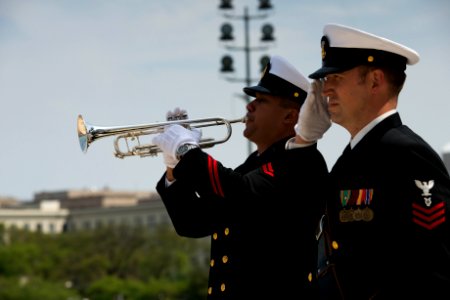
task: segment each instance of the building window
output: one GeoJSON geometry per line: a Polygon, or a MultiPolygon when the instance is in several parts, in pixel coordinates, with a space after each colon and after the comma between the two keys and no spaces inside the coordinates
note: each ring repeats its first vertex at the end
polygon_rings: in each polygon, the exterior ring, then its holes
{"type": "Polygon", "coordinates": [[[62,229],[63,232],[69,232],[67,231],[71,228],[69,228],[69,223],[64,223],[62,229]]]}
{"type": "Polygon", "coordinates": [[[91,228],[91,225],[89,221],[84,221],[83,224],[83,229],[88,230],[91,228]]]}

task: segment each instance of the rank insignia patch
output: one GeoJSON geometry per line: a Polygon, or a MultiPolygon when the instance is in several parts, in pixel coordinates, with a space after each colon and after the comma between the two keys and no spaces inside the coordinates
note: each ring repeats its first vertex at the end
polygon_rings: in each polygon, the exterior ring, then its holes
{"type": "Polygon", "coordinates": [[[415,180],[415,183],[418,188],[422,190],[422,192],[421,196],[423,196],[424,201],[425,205],[429,207],[432,203],[430,190],[433,188],[434,184],[434,180],[429,180],[428,182],[424,181],[415,180]]]}
{"type": "Polygon", "coordinates": [[[424,207],[416,203],[412,203],[412,221],[418,225],[426,229],[431,230],[435,228],[446,221],[445,214],[445,202],[442,201],[430,207],[424,207]]]}
{"type": "Polygon", "coordinates": [[[271,164],[270,162],[265,164],[262,167],[262,171],[266,174],[272,177],[274,177],[274,170],[272,166],[272,162],[271,164]]]}

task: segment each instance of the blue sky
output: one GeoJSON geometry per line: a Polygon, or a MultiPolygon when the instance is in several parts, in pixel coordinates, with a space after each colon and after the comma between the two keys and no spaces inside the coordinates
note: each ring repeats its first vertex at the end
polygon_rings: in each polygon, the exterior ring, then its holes
{"type": "MultiPolygon", "coordinates": [[[[245,101],[241,98],[244,82],[230,82],[219,72],[221,56],[231,54],[235,59],[236,79],[244,79],[244,53],[240,51],[227,51],[218,39],[222,22],[232,22],[236,38],[234,46],[243,46],[243,20],[226,20],[218,9],[219,1],[190,0],[153,1],[47,0],[0,0],[0,97],[2,105],[0,124],[3,129],[0,162],[0,195],[27,201],[37,192],[76,189],[152,190],[165,169],[161,156],[146,158],[131,157],[121,160],[113,156],[113,138],[106,138],[93,143],[86,154],[81,152],[76,133],[76,117],[81,113],[90,124],[105,126],[120,126],[164,121],[166,112],[176,107],[186,108],[191,118],[221,117],[232,119],[245,115],[245,101]]],[[[359,28],[388,38],[412,48],[420,54],[419,64],[407,68],[408,80],[400,97],[398,109],[404,122],[426,140],[440,155],[450,139],[450,83],[450,68],[447,60],[450,52],[450,2],[442,0],[348,1],[327,0],[317,1],[272,0],[274,9],[267,18],[250,21],[251,46],[259,46],[260,27],[268,22],[274,26],[275,41],[266,51],[251,51],[252,78],[259,79],[259,60],[262,55],[278,54],[284,56],[303,73],[308,75],[320,67],[320,42],[323,26],[328,23],[338,23],[359,28]]],[[[247,142],[242,135],[243,125],[235,124],[230,141],[206,150],[227,167],[234,168],[248,156],[247,142]]],[[[335,123],[318,144],[330,168],[349,140],[348,132],[335,123]]],[[[234,14],[242,16],[245,6],[251,15],[257,14],[258,0],[234,0],[234,14]]]]}

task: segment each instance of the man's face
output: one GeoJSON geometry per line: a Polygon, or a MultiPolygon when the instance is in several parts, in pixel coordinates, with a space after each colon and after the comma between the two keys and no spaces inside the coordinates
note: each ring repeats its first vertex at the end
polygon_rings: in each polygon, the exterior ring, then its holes
{"type": "Polygon", "coordinates": [[[322,79],[323,87],[322,94],[328,98],[328,108],[333,122],[339,124],[345,128],[350,132],[361,129],[360,125],[364,123],[370,109],[371,105],[370,105],[368,84],[365,76],[362,76],[359,67],[357,67],[350,70],[339,73],[330,74],[322,79]]]}
{"type": "Polygon", "coordinates": [[[285,130],[283,126],[288,108],[284,108],[280,105],[283,100],[279,97],[261,93],[257,93],[256,98],[247,105],[247,116],[246,127],[243,133],[246,138],[255,143],[258,147],[262,146],[267,147],[279,140],[282,133],[284,134],[283,130],[285,130]]]}

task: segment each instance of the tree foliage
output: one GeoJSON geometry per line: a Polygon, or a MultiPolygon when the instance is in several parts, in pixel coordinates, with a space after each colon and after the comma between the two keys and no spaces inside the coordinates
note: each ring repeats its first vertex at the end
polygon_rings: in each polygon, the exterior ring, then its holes
{"type": "Polygon", "coordinates": [[[125,226],[104,228],[88,231],[69,232],[57,235],[50,235],[14,229],[6,230],[0,227],[0,233],[3,238],[0,243],[0,300],[30,299],[65,299],[69,300],[88,299],[93,300],[130,299],[187,300],[204,299],[206,295],[208,270],[209,244],[208,239],[188,239],[177,236],[171,226],[165,225],[151,230],[125,226]]]}

